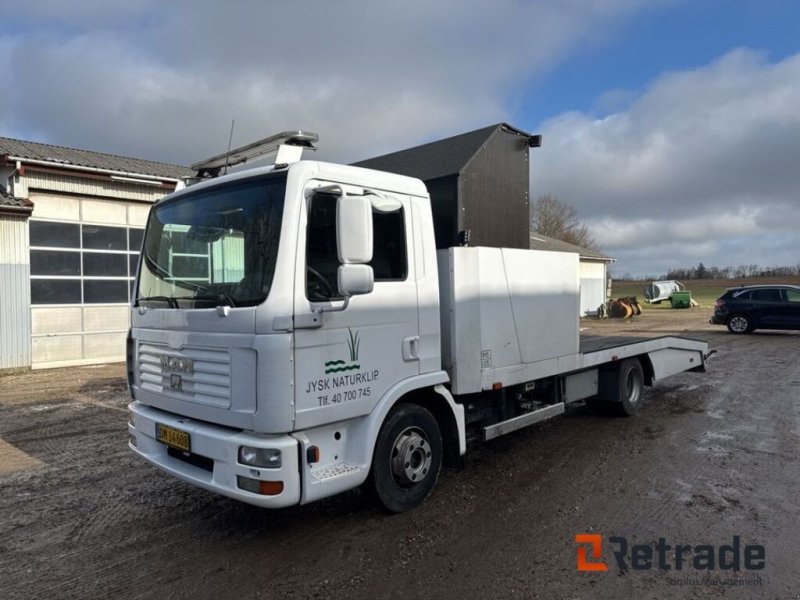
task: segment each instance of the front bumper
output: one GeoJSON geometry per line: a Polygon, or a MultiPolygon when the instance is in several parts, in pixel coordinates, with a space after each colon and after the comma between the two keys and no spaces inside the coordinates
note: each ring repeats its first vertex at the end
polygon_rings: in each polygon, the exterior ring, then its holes
{"type": "Polygon", "coordinates": [[[271,508],[278,508],[298,504],[300,500],[299,450],[297,440],[289,435],[260,435],[208,424],[149,407],[134,401],[129,406],[132,416],[128,429],[133,441],[128,445],[135,453],[164,471],[196,486],[254,505],[271,508]],[[281,468],[262,468],[238,464],[238,449],[244,445],[260,448],[280,449],[282,461],[281,468]],[[169,450],[168,446],[156,439],[156,427],[157,423],[188,433],[191,437],[191,454],[202,458],[191,463],[186,459],[180,459],[181,453],[169,450]],[[278,495],[265,496],[238,488],[238,477],[245,477],[252,480],[282,482],[284,488],[278,495]]]}

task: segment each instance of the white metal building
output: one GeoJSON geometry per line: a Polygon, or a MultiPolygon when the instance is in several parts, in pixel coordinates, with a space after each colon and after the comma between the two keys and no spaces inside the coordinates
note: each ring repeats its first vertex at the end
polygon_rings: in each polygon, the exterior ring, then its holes
{"type": "Polygon", "coordinates": [[[614,259],[597,251],[575,245],[534,232],[530,234],[530,249],[579,253],[580,291],[580,304],[579,313],[580,317],[596,315],[599,307],[606,302],[608,295],[608,266],[614,259]]]}
{"type": "Polygon", "coordinates": [[[5,138],[0,138],[0,316],[0,369],[54,367],[124,360],[129,298],[149,206],[182,183],[182,178],[192,174],[186,167],[5,138]]]}

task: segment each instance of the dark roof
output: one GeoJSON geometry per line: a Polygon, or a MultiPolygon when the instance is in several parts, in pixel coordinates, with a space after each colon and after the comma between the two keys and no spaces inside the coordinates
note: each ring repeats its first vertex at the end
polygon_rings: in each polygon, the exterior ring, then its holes
{"type": "Polygon", "coordinates": [[[194,175],[192,171],[187,167],[134,158],[57,146],[53,145],[0,137],[0,156],[9,156],[49,162],[55,164],[87,167],[105,170],[178,179],[182,177],[194,175]]]}
{"type": "Polygon", "coordinates": [[[610,261],[616,260],[614,258],[597,251],[545,236],[536,232],[531,232],[530,237],[530,249],[540,250],[578,253],[581,257],[599,259],[610,261]]]}
{"type": "Polygon", "coordinates": [[[26,199],[16,198],[13,196],[0,189],[0,212],[30,213],[32,211],[33,207],[32,203],[26,199]]]}
{"type": "Polygon", "coordinates": [[[791,283],[787,283],[785,284],[757,284],[743,285],[726,288],[725,292],[730,291],[746,291],[755,289],[772,288],[784,288],[789,287],[797,289],[800,289],[800,285],[791,283]]]}
{"type": "Polygon", "coordinates": [[[426,181],[459,173],[469,161],[480,149],[494,132],[501,128],[508,131],[529,137],[531,135],[504,123],[499,123],[487,127],[400,151],[353,163],[354,166],[362,167],[415,177],[426,181]]]}

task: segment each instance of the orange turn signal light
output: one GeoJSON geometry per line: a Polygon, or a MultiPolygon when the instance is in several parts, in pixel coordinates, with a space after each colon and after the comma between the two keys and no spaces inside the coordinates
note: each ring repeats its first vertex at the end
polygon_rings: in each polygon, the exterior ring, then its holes
{"type": "Polygon", "coordinates": [[[283,492],[284,486],[282,481],[259,481],[259,494],[271,496],[278,495],[283,492]]]}
{"type": "Polygon", "coordinates": [[[242,476],[237,476],[238,487],[251,493],[268,496],[273,496],[281,494],[284,489],[284,483],[281,481],[263,481],[242,476]]]}

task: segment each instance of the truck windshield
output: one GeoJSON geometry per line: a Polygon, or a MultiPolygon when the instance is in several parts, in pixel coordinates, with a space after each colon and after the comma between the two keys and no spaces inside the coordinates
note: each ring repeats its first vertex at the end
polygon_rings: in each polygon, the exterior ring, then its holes
{"type": "Polygon", "coordinates": [[[258,305],[267,297],[272,282],[276,261],[286,185],[286,173],[280,173],[226,184],[189,193],[157,205],[151,211],[143,244],[135,305],[157,308],[209,308],[221,305],[237,307],[258,305]]]}

